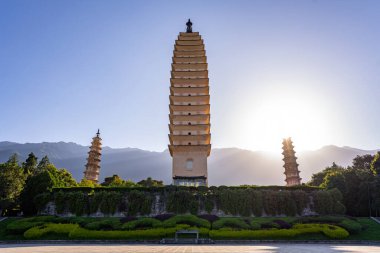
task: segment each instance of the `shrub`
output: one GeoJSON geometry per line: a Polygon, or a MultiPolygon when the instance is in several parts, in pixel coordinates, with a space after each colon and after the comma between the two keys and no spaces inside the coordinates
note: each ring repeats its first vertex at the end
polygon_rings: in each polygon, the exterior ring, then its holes
{"type": "Polygon", "coordinates": [[[36,195],[34,198],[34,203],[38,211],[42,211],[46,206],[49,201],[51,201],[51,194],[49,193],[43,193],[36,195]]]}
{"type": "Polygon", "coordinates": [[[100,231],[88,230],[80,227],[75,229],[70,232],[69,237],[71,239],[80,239],[84,240],[88,239],[111,240],[138,240],[157,239],[161,239],[167,237],[173,237],[176,231],[182,229],[186,229],[190,227],[187,225],[179,225],[172,228],[159,228],[143,230],[123,231],[100,231]]]}
{"type": "Polygon", "coordinates": [[[108,218],[92,222],[85,225],[84,227],[91,230],[116,230],[120,228],[121,226],[120,220],[117,218],[108,218]]]}
{"type": "Polygon", "coordinates": [[[156,219],[152,218],[140,218],[140,219],[128,222],[124,224],[123,224],[121,228],[124,230],[145,229],[148,228],[157,228],[162,227],[162,222],[156,219]]]}
{"type": "Polygon", "coordinates": [[[270,229],[274,228],[279,229],[280,227],[281,226],[277,223],[270,221],[271,222],[267,222],[261,223],[261,228],[264,229],[270,229]]]}
{"type": "Polygon", "coordinates": [[[346,219],[342,221],[337,225],[345,229],[351,234],[357,234],[361,232],[362,228],[361,224],[360,223],[353,220],[346,219]]]}
{"type": "Polygon", "coordinates": [[[186,224],[192,226],[199,227],[210,228],[210,222],[207,221],[207,220],[199,218],[193,215],[177,215],[161,223],[164,228],[173,227],[174,227],[178,224],[186,224]]]}
{"type": "Polygon", "coordinates": [[[209,232],[210,238],[215,239],[243,239],[247,240],[264,239],[290,239],[300,235],[309,234],[313,234],[322,233],[330,238],[337,239],[341,239],[345,238],[350,234],[345,230],[336,226],[324,224],[299,224],[290,229],[282,229],[260,230],[242,230],[238,231],[222,230],[212,230],[209,232]]]}
{"type": "Polygon", "coordinates": [[[125,223],[136,220],[138,219],[134,216],[126,216],[128,217],[124,217],[120,218],[120,222],[123,223],[125,223]]]}
{"type": "Polygon", "coordinates": [[[215,215],[206,214],[204,215],[198,215],[199,218],[207,220],[211,223],[219,219],[219,217],[215,215]]]}
{"type": "Polygon", "coordinates": [[[322,223],[337,224],[344,220],[345,220],[345,218],[341,216],[313,216],[309,217],[301,217],[296,219],[293,223],[322,223]]]}
{"type": "Polygon", "coordinates": [[[226,227],[238,229],[250,229],[250,227],[243,219],[239,218],[220,218],[219,220],[215,221],[212,225],[213,229],[218,229],[226,227]]]}
{"type": "Polygon", "coordinates": [[[281,220],[273,220],[273,224],[274,223],[278,224],[280,229],[288,229],[292,227],[291,224],[288,223],[288,222],[281,220]]]}
{"type": "Polygon", "coordinates": [[[164,221],[168,219],[174,217],[172,216],[176,216],[173,214],[161,214],[156,216],[153,218],[160,220],[160,221],[164,221]]]}
{"type": "Polygon", "coordinates": [[[39,221],[41,222],[36,222],[26,221],[23,219],[21,220],[15,221],[7,225],[6,231],[10,234],[22,234],[29,229],[36,226],[42,225],[45,222],[39,221]]]}
{"type": "Polygon", "coordinates": [[[27,239],[40,239],[49,234],[53,234],[61,236],[68,236],[69,233],[73,230],[79,227],[79,225],[77,224],[55,224],[51,223],[41,226],[33,227],[26,231],[25,230],[24,237],[27,239]]]}

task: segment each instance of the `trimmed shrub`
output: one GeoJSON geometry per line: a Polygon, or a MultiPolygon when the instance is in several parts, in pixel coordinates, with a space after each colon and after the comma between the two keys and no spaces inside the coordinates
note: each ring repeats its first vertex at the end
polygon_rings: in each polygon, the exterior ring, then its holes
{"type": "Polygon", "coordinates": [[[353,220],[346,219],[342,221],[337,225],[345,229],[351,234],[358,234],[362,231],[362,227],[360,223],[353,220]]]}
{"type": "Polygon", "coordinates": [[[108,219],[104,219],[97,221],[92,222],[85,225],[84,227],[90,230],[115,230],[120,229],[121,225],[120,220],[117,218],[106,218],[108,219]]]}
{"type": "Polygon", "coordinates": [[[147,229],[148,228],[157,228],[162,227],[162,222],[156,219],[152,218],[140,218],[140,219],[128,222],[124,224],[123,224],[121,228],[124,230],[147,229]]]}
{"type": "Polygon", "coordinates": [[[49,234],[50,235],[52,234],[60,236],[68,236],[69,233],[73,230],[79,227],[79,225],[77,224],[55,224],[52,223],[41,226],[34,227],[24,232],[24,237],[27,239],[41,239],[45,236],[49,234]]]}
{"type": "Polygon", "coordinates": [[[311,217],[301,217],[296,219],[293,223],[322,223],[337,224],[345,220],[345,218],[341,216],[313,216],[311,217]]]}
{"type": "Polygon", "coordinates": [[[290,229],[282,229],[260,230],[242,230],[238,231],[222,230],[212,230],[209,232],[210,238],[215,239],[243,239],[247,240],[264,239],[290,239],[300,235],[321,233],[332,239],[341,239],[345,238],[350,234],[342,228],[336,226],[323,224],[299,224],[290,229]]]}
{"type": "Polygon", "coordinates": [[[199,218],[204,219],[210,222],[211,223],[219,219],[219,217],[215,215],[206,214],[204,215],[198,215],[199,218]]]}
{"type": "Polygon", "coordinates": [[[84,229],[79,227],[71,231],[69,235],[69,239],[80,239],[84,240],[88,239],[111,240],[142,240],[157,239],[161,239],[167,237],[173,237],[176,231],[182,229],[187,229],[190,227],[187,225],[179,225],[172,228],[160,228],[143,230],[123,231],[96,231],[84,229]]]}
{"type": "Polygon", "coordinates": [[[278,220],[273,220],[273,224],[274,223],[278,224],[280,229],[288,229],[292,227],[291,224],[288,223],[288,222],[281,220],[276,219],[278,220]]]}
{"type": "Polygon", "coordinates": [[[174,214],[161,214],[156,216],[153,218],[160,220],[160,221],[164,221],[175,216],[174,214]]]}
{"type": "Polygon", "coordinates": [[[128,217],[124,217],[120,218],[120,222],[124,224],[125,223],[136,220],[138,219],[134,216],[126,216],[128,217]]]}
{"type": "Polygon", "coordinates": [[[178,215],[164,221],[163,223],[162,221],[162,226],[165,228],[174,227],[178,224],[186,224],[190,226],[200,227],[209,228],[211,227],[210,222],[204,219],[199,218],[193,215],[178,215]]]}
{"type": "Polygon", "coordinates": [[[15,221],[7,225],[6,229],[7,233],[12,234],[22,234],[29,229],[43,224],[45,222],[39,221],[41,222],[36,222],[24,221],[24,219],[17,221],[15,221]]]}
{"type": "Polygon", "coordinates": [[[220,218],[220,219],[214,222],[213,221],[212,228],[214,229],[218,229],[228,227],[228,228],[241,229],[250,229],[250,225],[247,224],[243,219],[239,218],[220,218]]]}

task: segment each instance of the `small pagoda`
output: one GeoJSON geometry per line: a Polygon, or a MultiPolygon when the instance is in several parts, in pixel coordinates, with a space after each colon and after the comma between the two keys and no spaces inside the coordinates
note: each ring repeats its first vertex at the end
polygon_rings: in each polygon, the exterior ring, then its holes
{"type": "Polygon", "coordinates": [[[282,155],[283,153],[284,159],[283,157],[285,171],[284,173],[286,176],[286,185],[289,186],[300,185],[301,183],[301,179],[299,175],[300,171],[298,169],[297,158],[295,154],[293,143],[290,137],[289,138],[283,139],[283,150],[282,155]]]}
{"type": "Polygon", "coordinates": [[[99,129],[96,135],[93,139],[91,145],[90,150],[88,153],[87,164],[85,165],[84,178],[84,179],[89,180],[95,183],[98,183],[99,173],[100,169],[101,153],[102,148],[101,147],[101,141],[99,129]]]}

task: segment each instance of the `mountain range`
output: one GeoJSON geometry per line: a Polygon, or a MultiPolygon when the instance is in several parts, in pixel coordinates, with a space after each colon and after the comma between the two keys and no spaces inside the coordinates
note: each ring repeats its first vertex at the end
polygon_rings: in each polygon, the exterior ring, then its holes
{"type": "MultiPolygon", "coordinates": [[[[283,163],[281,154],[276,155],[260,151],[253,151],[236,148],[217,148],[212,150],[208,163],[209,185],[240,185],[244,184],[255,185],[284,185],[283,163]]],[[[144,179],[149,176],[155,179],[162,180],[167,184],[171,184],[171,158],[168,150],[161,152],[155,152],[132,148],[117,148],[103,147],[101,164],[100,179],[116,174],[125,179],[136,181],[144,179]]],[[[23,144],[11,142],[0,142],[0,163],[6,161],[12,154],[18,153],[20,161],[24,161],[31,151],[39,158],[47,155],[55,167],[68,169],[79,182],[82,177],[89,147],[70,142],[57,142],[27,143],[23,144]]],[[[349,166],[356,155],[373,154],[378,150],[364,150],[347,147],[339,147],[331,145],[312,151],[305,151],[297,153],[300,173],[303,182],[309,181],[312,174],[320,171],[334,162],[343,166],[349,166]]]]}

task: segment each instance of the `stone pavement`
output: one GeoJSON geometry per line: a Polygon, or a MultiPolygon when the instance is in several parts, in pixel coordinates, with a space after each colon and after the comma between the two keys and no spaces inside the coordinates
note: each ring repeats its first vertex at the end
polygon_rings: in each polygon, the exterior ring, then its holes
{"type": "Polygon", "coordinates": [[[256,245],[209,245],[205,246],[201,245],[82,245],[78,244],[74,245],[69,245],[65,244],[61,245],[24,244],[23,244],[0,244],[0,253],[43,253],[47,252],[62,253],[146,253],[172,253],[176,252],[191,253],[271,253],[320,253],[318,252],[327,253],[380,253],[380,246],[360,245],[339,245],[317,244],[278,244],[256,245]]]}

